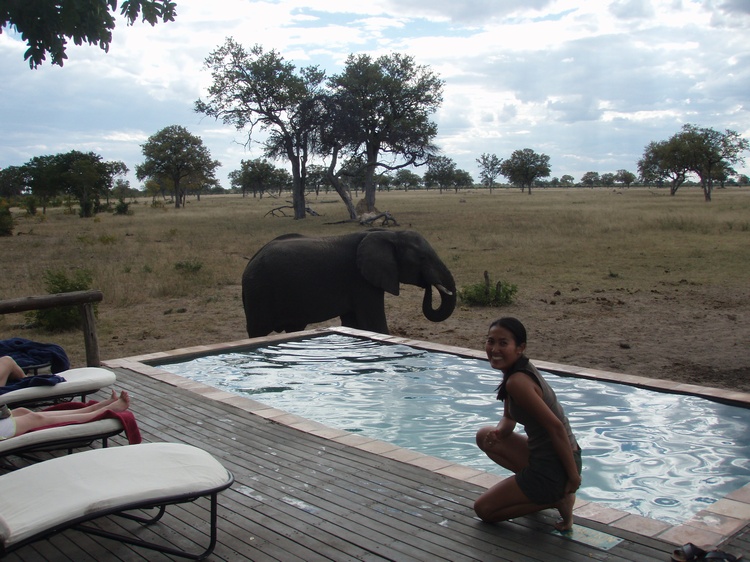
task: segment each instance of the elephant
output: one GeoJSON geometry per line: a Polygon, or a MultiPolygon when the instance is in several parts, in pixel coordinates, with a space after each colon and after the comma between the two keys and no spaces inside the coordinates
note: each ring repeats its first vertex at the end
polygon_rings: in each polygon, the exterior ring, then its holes
{"type": "Polygon", "coordinates": [[[456,303],[456,287],[452,274],[425,238],[415,231],[392,231],[381,229],[327,237],[308,237],[298,234],[283,235],[267,243],[249,260],[242,277],[242,298],[249,338],[264,336],[272,332],[292,332],[304,330],[307,325],[339,317],[343,326],[389,334],[385,312],[384,291],[398,296],[401,283],[419,286],[425,289],[422,307],[424,317],[434,322],[444,321],[453,313],[456,303]],[[432,286],[438,290],[441,300],[437,309],[432,306],[432,286]]]}

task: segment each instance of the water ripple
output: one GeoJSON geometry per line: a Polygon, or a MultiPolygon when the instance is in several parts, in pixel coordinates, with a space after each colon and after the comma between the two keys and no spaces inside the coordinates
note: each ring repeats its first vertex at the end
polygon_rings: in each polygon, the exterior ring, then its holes
{"type": "MultiPolygon", "coordinates": [[[[272,406],[335,427],[360,433],[479,469],[507,475],[477,450],[473,436],[480,426],[497,424],[503,405],[493,399],[500,375],[483,361],[346,336],[332,335],[282,343],[239,353],[206,356],[161,368],[201,382],[251,397],[272,406]]],[[[560,398],[584,452],[584,477],[580,497],[623,510],[677,524],[746,483],[750,475],[750,411],[694,397],[655,392],[628,386],[544,373],[560,398]]]]}

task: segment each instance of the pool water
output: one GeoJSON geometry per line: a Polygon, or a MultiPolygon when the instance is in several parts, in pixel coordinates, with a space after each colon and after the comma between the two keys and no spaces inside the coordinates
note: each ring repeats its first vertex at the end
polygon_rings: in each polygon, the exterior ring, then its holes
{"type": "MultiPolygon", "coordinates": [[[[270,406],[347,431],[354,432],[474,468],[503,475],[509,473],[488,459],[475,445],[474,436],[479,426],[496,424],[502,413],[502,403],[495,400],[495,391],[502,374],[490,368],[486,361],[341,335],[328,335],[238,352],[206,356],[179,363],[158,365],[161,369],[257,400],[270,406]]],[[[676,525],[750,481],[750,409],[731,406],[696,397],[651,391],[625,385],[543,373],[559,397],[583,451],[583,484],[577,495],[581,498],[676,525]]]]}

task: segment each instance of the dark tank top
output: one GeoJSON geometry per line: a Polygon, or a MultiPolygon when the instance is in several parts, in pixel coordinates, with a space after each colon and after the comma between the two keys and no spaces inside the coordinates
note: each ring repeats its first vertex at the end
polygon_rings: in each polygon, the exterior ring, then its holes
{"type": "Polygon", "coordinates": [[[528,438],[528,444],[530,455],[544,451],[554,451],[551,436],[541,424],[523,408],[515,402],[505,389],[506,381],[516,373],[521,372],[526,373],[538,384],[542,391],[542,397],[545,403],[564,425],[571,445],[574,450],[579,448],[568,421],[554,391],[532,363],[524,356],[519,359],[508,371],[498,389],[498,399],[504,399],[508,401],[509,414],[515,421],[523,425],[528,438]]]}

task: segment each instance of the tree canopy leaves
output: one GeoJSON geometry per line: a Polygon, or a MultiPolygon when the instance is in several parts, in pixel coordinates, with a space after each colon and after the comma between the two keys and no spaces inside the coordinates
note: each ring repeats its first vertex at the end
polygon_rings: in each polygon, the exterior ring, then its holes
{"type": "Polygon", "coordinates": [[[342,73],[325,81],[325,73],[315,66],[298,69],[275,51],[266,51],[258,44],[248,50],[229,37],[224,45],[212,52],[205,63],[214,78],[206,100],[197,100],[195,110],[235,126],[238,130],[247,129],[249,143],[256,127],[268,135],[263,143],[265,157],[285,157],[290,162],[292,171],[294,217],[299,220],[305,217],[305,189],[308,161],[314,154],[326,160],[326,177],[343,199],[352,218],[357,215],[343,177],[355,176],[364,171],[365,197],[368,210],[374,210],[376,169],[395,170],[406,166],[423,164],[436,149],[432,143],[438,128],[429,118],[442,101],[442,82],[429,68],[416,65],[411,57],[395,54],[374,59],[368,55],[350,55],[342,73]]]}
{"type": "Polygon", "coordinates": [[[494,154],[483,153],[476,161],[480,168],[480,177],[482,184],[488,186],[491,191],[496,179],[501,173],[501,167],[502,159],[494,154]]]}
{"type": "Polygon", "coordinates": [[[538,179],[549,177],[550,173],[549,156],[544,154],[538,154],[531,149],[527,148],[514,151],[508,159],[503,160],[500,166],[500,172],[514,185],[522,189],[527,188],[530,195],[533,183],[538,179]]]}
{"type": "Polygon", "coordinates": [[[433,142],[437,134],[437,125],[429,119],[442,103],[443,82],[429,67],[417,64],[411,56],[394,53],[373,59],[369,54],[349,55],[342,72],[328,80],[332,95],[342,101],[338,106],[340,113],[331,117],[329,121],[335,125],[333,135],[344,140],[342,147],[352,159],[360,159],[365,168],[365,200],[368,212],[375,209],[375,177],[377,168],[392,170],[425,163],[438,151],[433,142]]]}
{"type": "Polygon", "coordinates": [[[747,139],[742,138],[737,132],[728,129],[723,133],[710,128],[700,127],[690,124],[685,124],[680,131],[665,141],[655,141],[646,146],[642,157],[638,163],[639,172],[644,181],[657,181],[671,180],[670,192],[673,196],[691,172],[697,175],[700,179],[705,201],[711,201],[714,180],[725,181],[728,175],[735,173],[731,166],[740,163],[745,163],[742,155],[750,146],[747,139]]]}
{"type": "MultiPolygon", "coordinates": [[[[97,45],[107,53],[112,39],[112,32],[116,24],[115,16],[118,6],[118,0],[61,0],[53,2],[46,0],[0,0],[0,34],[3,28],[13,27],[29,47],[23,56],[33,70],[42,64],[48,53],[52,64],[62,66],[67,57],[66,48],[68,39],[72,39],[77,46],[86,42],[90,45],[97,45]]],[[[119,12],[131,26],[140,16],[142,21],[154,25],[160,21],[166,22],[173,21],[176,14],[176,4],[169,0],[123,0],[119,12]]]]}
{"type": "Polygon", "coordinates": [[[269,134],[264,144],[265,156],[274,157],[285,156],[291,164],[293,181],[293,203],[295,219],[305,218],[305,202],[304,198],[306,166],[312,140],[311,136],[315,125],[315,97],[325,77],[324,72],[313,66],[297,70],[294,64],[287,61],[275,50],[265,51],[261,45],[255,45],[248,51],[232,38],[227,38],[224,44],[211,53],[204,64],[211,71],[213,82],[209,88],[207,100],[196,100],[195,110],[232,125],[238,130],[248,128],[248,144],[256,127],[269,134]]]}
{"type": "Polygon", "coordinates": [[[175,207],[179,208],[185,202],[188,186],[199,192],[204,186],[216,184],[215,170],[222,164],[211,158],[210,152],[199,137],[193,135],[181,125],[171,125],[152,135],[142,147],[145,162],[136,167],[136,175],[140,181],[149,178],[159,181],[168,180],[172,183],[175,194],[175,207]]]}

